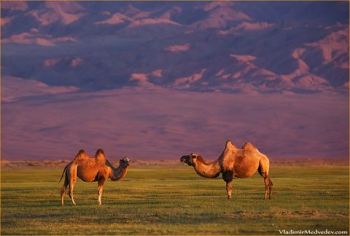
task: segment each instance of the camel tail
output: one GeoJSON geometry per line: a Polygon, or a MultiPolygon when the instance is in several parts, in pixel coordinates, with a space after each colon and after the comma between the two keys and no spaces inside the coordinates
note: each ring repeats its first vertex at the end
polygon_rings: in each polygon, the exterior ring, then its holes
{"type": "Polygon", "coordinates": [[[65,174],[67,166],[66,166],[63,171],[60,179],[58,183],[60,183],[62,179],[64,174],[65,174]]]}
{"type": "Polygon", "coordinates": [[[72,163],[70,163],[66,165],[63,171],[60,179],[58,183],[60,183],[67,170],[68,166],[72,163]]]}
{"type": "MultiPolygon", "coordinates": [[[[60,179],[58,183],[60,183],[63,177],[63,176],[66,172],[69,165],[73,163],[77,163],[78,161],[78,157],[82,155],[82,154],[86,152],[82,149],[76,154],[76,155],[73,161],[72,161],[66,165],[63,171],[60,179]]],[[[102,152],[103,152],[103,151],[101,148],[102,152]]]]}

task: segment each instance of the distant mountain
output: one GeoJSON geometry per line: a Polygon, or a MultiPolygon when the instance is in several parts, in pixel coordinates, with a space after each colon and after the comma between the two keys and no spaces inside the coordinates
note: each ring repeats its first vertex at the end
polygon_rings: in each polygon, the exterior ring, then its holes
{"type": "Polygon", "coordinates": [[[273,160],[277,158],[349,158],[349,104],[347,94],[349,86],[349,2],[112,2],[82,1],[77,2],[1,1],[2,104],[2,158],[7,160],[36,159],[71,159],[81,147],[91,153],[101,146],[112,159],[126,155],[134,159],[178,159],[181,154],[198,152],[213,160],[221,152],[226,139],[231,139],[238,147],[249,141],[256,145],[273,160]]]}
{"type": "Polygon", "coordinates": [[[233,2],[36,2],[6,2],[1,2],[2,60],[3,74],[8,78],[16,77],[26,80],[37,80],[49,85],[70,87],[85,90],[94,90],[118,88],[129,86],[163,87],[199,91],[252,92],[293,92],[304,93],[334,91],[338,92],[347,91],[349,84],[349,13],[348,2],[262,2],[253,3],[233,2]]]}

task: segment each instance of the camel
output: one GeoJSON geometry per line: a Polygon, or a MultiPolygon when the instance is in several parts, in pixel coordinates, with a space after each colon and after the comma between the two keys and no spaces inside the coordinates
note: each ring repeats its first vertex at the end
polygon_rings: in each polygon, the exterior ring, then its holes
{"type": "Polygon", "coordinates": [[[251,143],[245,143],[241,149],[237,148],[230,140],[227,140],[224,150],[217,160],[208,163],[200,155],[193,153],[181,157],[180,161],[188,165],[193,167],[197,174],[203,177],[210,178],[215,178],[222,174],[222,177],[226,184],[227,199],[232,199],[232,181],[234,177],[239,178],[245,178],[253,176],[257,170],[264,179],[265,191],[264,199],[271,199],[272,188],[273,184],[269,176],[269,160],[267,156],[263,154],[251,143]]]}
{"type": "Polygon", "coordinates": [[[73,204],[76,205],[74,199],[73,192],[76,181],[78,177],[85,182],[98,182],[98,201],[99,205],[102,205],[102,196],[104,184],[108,178],[114,181],[120,180],[126,176],[129,163],[129,159],[127,158],[120,159],[118,168],[115,168],[106,158],[103,149],[98,149],[94,157],[90,157],[84,150],[80,150],[76,155],[73,161],[66,165],[63,171],[60,182],[65,174],[65,178],[64,183],[61,189],[61,201],[62,207],[64,204],[64,196],[65,192],[67,192],[73,204]]]}

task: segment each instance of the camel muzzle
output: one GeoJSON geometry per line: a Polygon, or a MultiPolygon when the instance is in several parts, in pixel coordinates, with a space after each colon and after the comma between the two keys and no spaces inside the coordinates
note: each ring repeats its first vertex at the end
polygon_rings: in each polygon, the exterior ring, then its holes
{"type": "Polygon", "coordinates": [[[186,156],[182,156],[180,159],[180,162],[184,163],[188,165],[191,165],[192,164],[192,160],[189,155],[184,155],[186,156]]]}

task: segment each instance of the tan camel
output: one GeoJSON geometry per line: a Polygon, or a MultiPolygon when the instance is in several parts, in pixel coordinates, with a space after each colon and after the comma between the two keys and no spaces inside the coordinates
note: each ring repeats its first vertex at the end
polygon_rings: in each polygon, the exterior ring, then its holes
{"type": "Polygon", "coordinates": [[[85,182],[98,182],[98,201],[100,206],[102,204],[101,197],[102,199],[103,187],[105,182],[108,178],[114,181],[122,179],[126,175],[129,164],[129,158],[124,158],[119,161],[119,165],[117,168],[113,167],[111,163],[106,159],[103,149],[98,149],[94,157],[89,157],[87,153],[83,150],[80,150],[76,155],[73,161],[68,164],[64,169],[60,180],[60,182],[65,174],[65,178],[64,183],[61,189],[61,201],[62,207],[64,204],[64,195],[67,191],[70,197],[73,204],[76,205],[73,194],[74,186],[76,182],[78,177],[85,182]]]}
{"type": "Polygon", "coordinates": [[[271,198],[272,188],[273,184],[269,176],[269,160],[267,156],[263,154],[255,147],[250,143],[245,143],[241,149],[238,149],[229,139],[226,143],[224,150],[217,160],[207,163],[200,155],[192,153],[192,154],[181,156],[180,161],[188,165],[193,167],[197,174],[203,177],[210,178],[217,178],[222,172],[222,177],[226,184],[227,198],[231,200],[232,194],[232,181],[234,177],[239,178],[243,178],[250,177],[258,171],[260,175],[264,178],[265,190],[265,194],[264,199],[271,198]]]}

